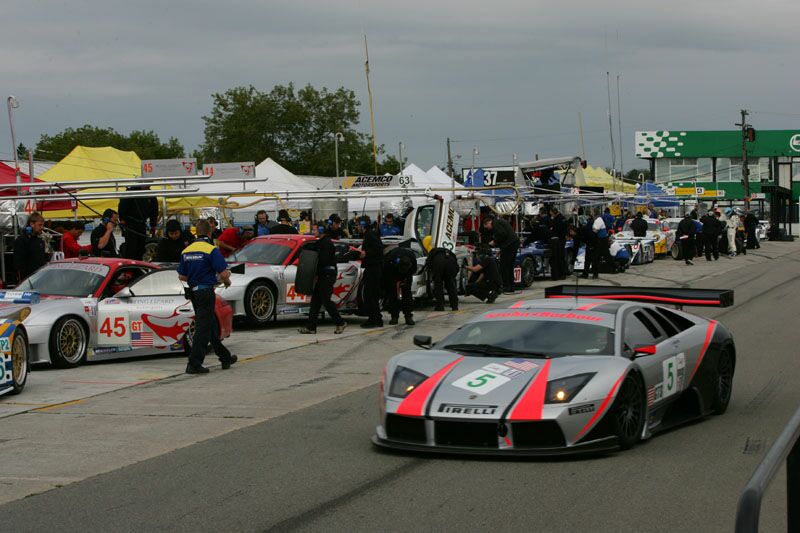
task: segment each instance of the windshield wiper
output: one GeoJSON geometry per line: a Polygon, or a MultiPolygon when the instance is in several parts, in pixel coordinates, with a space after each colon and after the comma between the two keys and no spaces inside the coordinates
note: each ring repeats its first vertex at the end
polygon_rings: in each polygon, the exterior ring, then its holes
{"type": "Polygon", "coordinates": [[[515,350],[488,344],[451,344],[443,347],[442,349],[467,351],[495,356],[521,356],[550,359],[550,356],[542,353],[522,350],[515,350]]]}

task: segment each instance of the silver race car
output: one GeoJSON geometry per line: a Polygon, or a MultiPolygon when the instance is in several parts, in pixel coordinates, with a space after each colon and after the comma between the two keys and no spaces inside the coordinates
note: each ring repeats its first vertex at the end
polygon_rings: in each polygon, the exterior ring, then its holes
{"type": "Polygon", "coordinates": [[[479,454],[542,455],[625,449],[659,431],[692,418],[725,412],[731,397],[736,353],[732,336],[720,323],[663,305],[730,306],[733,302],[733,292],[715,290],[585,286],[579,287],[563,285],[546,289],[548,299],[521,301],[508,308],[486,312],[433,345],[429,337],[416,336],[414,342],[425,350],[408,351],[393,357],[386,366],[380,388],[380,423],[372,440],[376,445],[404,450],[479,454]]]}

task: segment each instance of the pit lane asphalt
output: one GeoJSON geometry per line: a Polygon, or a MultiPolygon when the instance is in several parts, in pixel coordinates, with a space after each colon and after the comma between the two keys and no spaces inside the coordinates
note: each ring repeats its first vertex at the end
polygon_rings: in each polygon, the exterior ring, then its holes
{"type": "MultiPolygon", "coordinates": [[[[660,435],[624,453],[581,459],[520,461],[420,456],[378,452],[368,443],[376,421],[377,371],[391,354],[408,346],[414,332],[439,336],[485,306],[466,305],[463,313],[426,316],[415,329],[393,328],[288,350],[210,376],[173,378],[100,395],[77,404],[4,418],[0,440],[0,483],[6,483],[8,470],[21,472],[23,463],[35,472],[43,451],[51,454],[43,466],[53,468],[54,451],[40,442],[24,455],[22,447],[36,433],[57,444],[64,464],[51,477],[75,483],[0,506],[3,527],[13,531],[204,530],[420,530],[668,531],[731,531],[739,491],[800,402],[798,351],[800,336],[795,302],[800,294],[800,249],[791,243],[767,243],[755,255],[685,268],[679,262],[663,262],[604,280],[611,283],[667,285],[681,273],[700,279],[689,286],[736,289],[736,307],[698,312],[720,320],[735,334],[738,356],[734,393],[729,412],[660,435]],[[84,479],[100,455],[106,472],[84,479]],[[207,439],[188,446],[169,429],[190,433],[189,440],[207,439]],[[147,448],[150,459],[138,461],[137,448],[147,448]]],[[[785,510],[783,480],[779,475],[764,502],[762,530],[783,529],[785,510]]],[[[538,297],[544,284],[536,283],[536,289],[506,300],[538,297]]]]}

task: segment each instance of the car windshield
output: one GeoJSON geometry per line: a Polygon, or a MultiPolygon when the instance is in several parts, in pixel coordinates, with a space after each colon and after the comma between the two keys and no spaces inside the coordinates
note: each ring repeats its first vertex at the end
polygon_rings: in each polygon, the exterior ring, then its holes
{"type": "MultiPolygon", "coordinates": [[[[652,220],[647,220],[648,225],[647,230],[652,232],[659,231],[659,225],[658,221],[652,220]]],[[[632,231],[630,224],[633,221],[630,219],[625,222],[623,230],[626,231],[632,231]]]]}
{"type": "Polygon", "coordinates": [[[235,261],[249,262],[273,265],[282,265],[293,249],[289,245],[270,242],[251,242],[229,258],[235,261]]]}
{"type": "Polygon", "coordinates": [[[17,289],[36,291],[42,294],[49,295],[83,297],[93,295],[99,288],[111,269],[107,266],[89,263],[51,263],[36,272],[18,285],[17,289]]]}
{"type": "Polygon", "coordinates": [[[552,357],[567,355],[612,355],[614,351],[614,337],[612,329],[596,324],[588,324],[575,321],[545,320],[486,320],[488,321],[468,323],[438,343],[437,348],[451,349],[462,351],[473,351],[482,355],[505,355],[517,354],[529,356],[552,357]],[[472,345],[474,350],[470,349],[468,345],[472,345]],[[491,347],[499,348],[493,351],[491,347]]]}

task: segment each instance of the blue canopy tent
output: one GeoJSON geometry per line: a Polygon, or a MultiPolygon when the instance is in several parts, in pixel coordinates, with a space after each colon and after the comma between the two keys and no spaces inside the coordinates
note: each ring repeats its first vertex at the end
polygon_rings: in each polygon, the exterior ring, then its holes
{"type": "Polygon", "coordinates": [[[663,208],[670,207],[680,207],[680,202],[676,196],[668,193],[653,182],[645,182],[638,187],[633,198],[625,201],[626,205],[647,205],[651,204],[655,207],[659,207],[663,208]]]}

